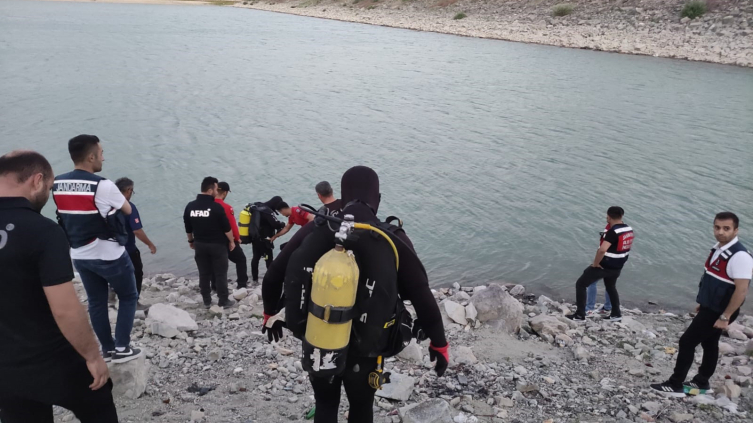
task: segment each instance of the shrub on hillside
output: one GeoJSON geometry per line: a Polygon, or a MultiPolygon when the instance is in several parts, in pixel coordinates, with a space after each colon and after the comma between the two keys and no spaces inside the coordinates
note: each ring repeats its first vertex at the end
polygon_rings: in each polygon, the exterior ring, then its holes
{"type": "Polygon", "coordinates": [[[573,12],[574,8],[572,5],[568,4],[560,4],[555,6],[554,6],[552,10],[552,15],[556,17],[561,17],[569,15],[573,12]]]}
{"type": "Polygon", "coordinates": [[[699,0],[693,0],[686,4],[683,8],[681,14],[682,17],[687,17],[691,19],[697,18],[705,14],[707,10],[707,5],[705,1],[699,0]]]}
{"type": "Polygon", "coordinates": [[[460,20],[466,18],[467,16],[466,14],[461,12],[461,13],[456,14],[453,19],[456,20],[460,20]]]}

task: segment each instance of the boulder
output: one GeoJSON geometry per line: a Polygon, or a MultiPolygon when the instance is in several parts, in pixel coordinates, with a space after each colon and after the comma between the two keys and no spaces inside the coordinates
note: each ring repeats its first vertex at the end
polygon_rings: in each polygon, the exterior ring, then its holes
{"type": "Polygon", "coordinates": [[[548,335],[555,337],[560,334],[564,334],[569,328],[569,326],[554,316],[541,314],[529,320],[529,324],[534,331],[540,335],[548,335]]]}
{"type": "Polygon", "coordinates": [[[155,335],[161,336],[165,338],[173,338],[177,336],[180,332],[176,327],[157,321],[153,321],[155,322],[151,322],[150,329],[152,334],[155,335]]]}
{"type": "Polygon", "coordinates": [[[415,339],[412,339],[409,345],[398,354],[398,357],[404,360],[408,361],[412,361],[420,364],[423,360],[423,351],[421,347],[417,344],[415,339]]]}
{"type": "Polygon", "coordinates": [[[443,306],[446,312],[448,317],[456,323],[463,325],[467,324],[465,308],[458,303],[451,300],[448,300],[443,303],[443,306]]]}
{"type": "Polygon", "coordinates": [[[394,373],[390,377],[390,383],[385,384],[382,389],[376,392],[376,396],[383,398],[401,401],[407,401],[412,393],[415,382],[415,378],[405,375],[394,373]]]}
{"type": "Polygon", "coordinates": [[[524,317],[522,304],[508,293],[501,285],[492,284],[486,289],[475,293],[471,299],[471,302],[477,311],[477,319],[482,322],[499,321],[504,329],[509,333],[516,333],[520,330],[524,317]]]}
{"type": "Polygon", "coordinates": [[[476,363],[477,359],[470,348],[465,346],[461,346],[454,348],[450,348],[450,360],[452,364],[461,364],[472,365],[476,363]]]}
{"type": "Polygon", "coordinates": [[[145,323],[150,326],[152,322],[159,322],[173,327],[180,331],[194,331],[198,330],[198,325],[190,315],[185,311],[170,305],[161,303],[158,303],[151,306],[145,323]]]}
{"type": "Polygon", "coordinates": [[[125,363],[108,363],[108,366],[113,384],[113,388],[112,393],[114,397],[122,397],[130,399],[137,399],[145,392],[147,384],[149,371],[149,366],[146,360],[146,352],[144,352],[137,358],[125,363]]]}
{"type": "Polygon", "coordinates": [[[403,413],[401,412],[403,423],[453,423],[451,408],[447,401],[439,398],[434,398],[418,404],[408,409],[403,413]]]}

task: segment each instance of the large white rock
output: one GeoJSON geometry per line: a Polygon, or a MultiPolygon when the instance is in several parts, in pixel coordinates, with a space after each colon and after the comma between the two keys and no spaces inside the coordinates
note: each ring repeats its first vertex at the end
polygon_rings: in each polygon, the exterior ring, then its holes
{"type": "Polygon", "coordinates": [[[143,352],[138,358],[122,364],[108,363],[108,366],[113,384],[113,396],[118,397],[124,397],[130,399],[134,399],[138,398],[145,392],[149,373],[149,365],[146,360],[146,352],[143,352]]]}
{"type": "Polygon", "coordinates": [[[246,288],[241,288],[233,292],[233,298],[239,301],[243,299],[248,296],[248,292],[246,288]]]}
{"type": "Polygon", "coordinates": [[[461,305],[456,302],[450,300],[446,300],[443,304],[448,317],[458,324],[464,325],[467,323],[466,316],[465,308],[461,305]]]}
{"type": "Polygon", "coordinates": [[[461,364],[472,365],[477,363],[477,359],[470,348],[465,346],[459,346],[454,348],[450,347],[449,351],[452,364],[461,364]]]}
{"type": "Polygon", "coordinates": [[[381,390],[376,391],[376,396],[383,398],[391,399],[401,401],[407,401],[412,393],[415,382],[415,378],[405,375],[394,373],[390,376],[390,383],[385,384],[381,390]]]}
{"type": "Polygon", "coordinates": [[[540,335],[548,335],[555,337],[560,334],[564,334],[569,328],[568,324],[564,323],[554,316],[541,314],[536,316],[529,320],[529,324],[534,331],[540,335]]]}
{"type": "Polygon", "coordinates": [[[404,360],[420,363],[423,361],[423,349],[417,344],[415,339],[412,339],[409,345],[398,354],[398,357],[404,360]]]}
{"type": "Polygon", "coordinates": [[[522,304],[508,293],[502,286],[495,284],[490,284],[487,289],[475,293],[471,299],[471,302],[477,311],[477,319],[482,322],[499,321],[508,333],[517,333],[522,325],[524,316],[523,311],[524,308],[522,304]]]}
{"type": "Polygon", "coordinates": [[[401,413],[403,423],[453,423],[451,408],[447,401],[439,398],[434,398],[418,404],[414,406],[404,407],[407,410],[401,413]]]}
{"type": "Polygon", "coordinates": [[[157,321],[152,321],[150,327],[151,332],[152,334],[161,336],[165,338],[174,338],[180,334],[180,331],[175,327],[165,323],[157,321]]]}
{"type": "Polygon", "coordinates": [[[171,305],[160,303],[150,306],[146,322],[146,323],[150,327],[152,322],[159,322],[173,327],[180,331],[198,331],[198,325],[190,315],[185,311],[171,305]]]}

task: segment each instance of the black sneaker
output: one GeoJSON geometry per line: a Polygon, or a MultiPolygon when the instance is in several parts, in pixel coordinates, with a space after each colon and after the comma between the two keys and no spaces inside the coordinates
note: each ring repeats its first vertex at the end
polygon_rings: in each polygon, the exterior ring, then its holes
{"type": "Polygon", "coordinates": [[[205,308],[205,309],[209,309],[211,307],[212,303],[212,301],[211,296],[209,297],[203,297],[203,304],[205,308]]]}
{"type": "Polygon", "coordinates": [[[566,315],[566,319],[567,318],[574,321],[585,321],[587,317],[576,314],[569,314],[571,315],[566,315]]]}
{"type": "Polygon", "coordinates": [[[126,347],[125,350],[121,351],[116,350],[112,352],[112,362],[118,364],[124,363],[128,362],[137,358],[142,354],[141,350],[136,348],[126,347]]]}
{"type": "Polygon", "coordinates": [[[608,320],[614,322],[618,322],[622,321],[622,316],[620,315],[614,316],[616,315],[611,315],[608,320]]]}
{"type": "Polygon", "coordinates": [[[221,300],[217,304],[221,307],[225,309],[227,309],[232,307],[237,304],[236,303],[234,300],[227,298],[229,299],[221,300]]]}
{"type": "Polygon", "coordinates": [[[108,363],[112,361],[112,352],[102,352],[101,354],[105,362],[108,363]]]}
{"type": "Polygon", "coordinates": [[[692,379],[691,381],[683,383],[683,388],[685,393],[689,395],[695,395],[712,394],[713,391],[708,383],[702,384],[692,379]]]}
{"type": "Polygon", "coordinates": [[[674,387],[668,380],[667,382],[656,384],[651,384],[650,388],[664,395],[676,398],[682,398],[686,396],[685,392],[683,387],[674,387]]]}

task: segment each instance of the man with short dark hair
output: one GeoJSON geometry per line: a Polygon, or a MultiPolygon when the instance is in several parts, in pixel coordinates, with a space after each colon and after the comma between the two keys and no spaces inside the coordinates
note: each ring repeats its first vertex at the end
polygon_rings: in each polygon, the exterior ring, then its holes
{"type": "Polygon", "coordinates": [[[285,202],[283,201],[278,203],[275,210],[283,216],[288,218],[288,222],[283,229],[270,238],[270,241],[273,242],[277,239],[288,233],[294,225],[304,226],[314,219],[314,215],[305,211],[298,206],[291,207],[285,202]]]}
{"type": "Polygon", "coordinates": [[[586,317],[587,288],[599,280],[603,280],[612,305],[610,321],[622,321],[619,296],[615,286],[622,269],[628,258],[634,239],[634,233],[632,228],[623,222],[624,211],[621,207],[613,206],[607,210],[607,225],[608,229],[603,236],[593,262],[583,273],[576,283],[576,295],[577,309],[575,313],[567,316],[570,320],[584,321],[586,317]]]}
{"type": "Polygon", "coordinates": [[[119,214],[131,215],[132,210],[130,204],[113,182],[94,174],[102,170],[104,158],[99,138],[92,135],[80,135],[69,140],[68,149],[75,166],[74,171],[56,176],[53,191],[53,197],[57,207],[58,218],[66,233],[71,247],[71,256],[74,266],[78,270],[89,300],[89,313],[94,330],[100,342],[105,360],[111,360],[115,363],[122,363],[135,359],[141,354],[141,350],[130,346],[130,339],[138,298],[133,264],[124,246],[127,242],[126,223],[119,214]],[[109,286],[115,291],[119,300],[118,315],[113,340],[108,312],[109,286]]]}
{"type": "MultiPolygon", "coordinates": [[[[129,216],[129,220],[127,228],[128,232],[128,241],[125,246],[134,267],[137,291],[140,297],[144,272],[140,251],[136,245],[136,237],[147,246],[152,254],[156,253],[157,249],[144,231],[143,226],[138,209],[131,201],[132,196],[135,194],[133,181],[126,177],[117,179],[115,184],[130,204],[132,211],[129,216]]],[[[137,303],[137,308],[144,307],[139,303],[137,303]]]]}
{"type": "Polygon", "coordinates": [[[232,252],[236,247],[234,238],[229,221],[222,206],[215,202],[218,188],[218,180],[213,177],[205,177],[201,184],[201,192],[194,201],[188,203],[185,209],[183,218],[189,245],[195,252],[195,259],[198,268],[200,289],[205,308],[210,308],[212,303],[210,281],[214,276],[218,298],[218,305],[225,308],[232,307],[236,303],[229,298],[227,279],[228,263],[228,251],[232,252]]]}
{"type": "Polygon", "coordinates": [[[73,273],[66,236],[61,227],[38,213],[48,201],[53,182],[53,172],[47,160],[38,153],[30,151],[16,151],[0,157],[0,268],[2,272],[0,283],[0,390],[0,420],[4,423],[53,422],[53,404],[71,410],[82,423],[116,423],[118,419],[111,392],[112,382],[90,324],[73,286],[73,273]]]}
{"type": "MultiPolygon", "coordinates": [[[[237,279],[237,287],[238,289],[247,287],[248,277],[246,259],[243,249],[241,247],[241,243],[239,229],[234,215],[234,211],[232,207],[224,201],[231,191],[228,183],[223,181],[218,183],[217,197],[214,200],[223,207],[227,218],[230,224],[235,242],[236,248],[229,252],[228,259],[236,265],[237,279]]],[[[215,287],[215,281],[213,276],[212,286],[215,287]]]]}
{"type": "Polygon", "coordinates": [[[738,239],[739,219],[733,212],[721,212],[716,215],[714,221],[714,235],[717,241],[710,253],[704,265],[705,270],[700,282],[697,298],[696,315],[691,323],[679,340],[679,349],[673,374],[667,382],[649,385],[654,390],[672,397],[683,397],[687,394],[705,394],[710,388],[709,380],[715,372],[719,353],[719,342],[722,332],[738,317],[740,309],[745,300],[753,273],[753,257],[738,239]],[[702,345],[703,357],[697,375],[689,382],[684,381],[694,361],[696,346],[702,345]]]}

